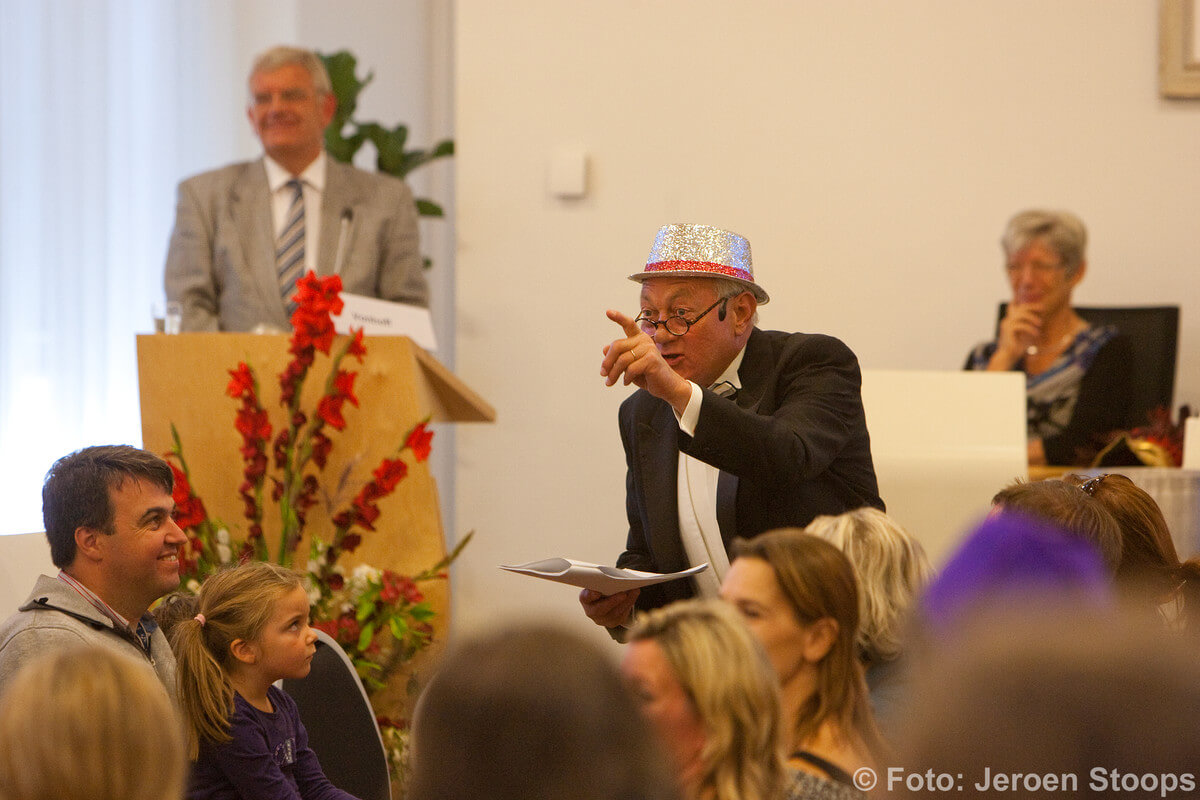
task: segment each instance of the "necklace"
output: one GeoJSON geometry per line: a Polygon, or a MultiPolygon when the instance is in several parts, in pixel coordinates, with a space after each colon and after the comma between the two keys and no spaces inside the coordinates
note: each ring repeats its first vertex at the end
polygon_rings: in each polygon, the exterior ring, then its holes
{"type": "Polygon", "coordinates": [[[1027,347],[1025,352],[1027,356],[1035,356],[1044,351],[1049,352],[1060,350],[1066,346],[1076,335],[1076,331],[1069,331],[1059,340],[1051,346],[1043,348],[1039,348],[1036,344],[1032,344],[1027,347]]]}

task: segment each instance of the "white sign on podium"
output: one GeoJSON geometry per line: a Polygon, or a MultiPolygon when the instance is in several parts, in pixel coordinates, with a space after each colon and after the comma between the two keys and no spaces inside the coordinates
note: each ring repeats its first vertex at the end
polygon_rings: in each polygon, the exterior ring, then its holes
{"type": "Polygon", "coordinates": [[[352,328],[362,328],[366,336],[407,336],[426,351],[436,351],[436,341],[430,311],[425,308],[342,292],[341,297],[344,304],[342,313],[333,317],[335,331],[340,334],[349,334],[352,328]]]}

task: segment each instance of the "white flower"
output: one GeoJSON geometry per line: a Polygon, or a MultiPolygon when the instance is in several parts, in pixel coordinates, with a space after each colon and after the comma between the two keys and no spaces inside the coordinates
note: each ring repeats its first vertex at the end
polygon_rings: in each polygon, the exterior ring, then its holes
{"type": "Polygon", "coordinates": [[[199,592],[200,586],[200,582],[194,578],[189,580],[186,584],[186,588],[189,593],[195,594],[199,592]]]}
{"type": "Polygon", "coordinates": [[[226,528],[221,528],[216,532],[215,536],[218,543],[228,545],[230,542],[230,534],[226,528]]]}
{"type": "Polygon", "coordinates": [[[361,564],[355,567],[346,585],[347,594],[352,603],[356,603],[363,593],[369,589],[371,584],[380,582],[381,574],[377,569],[365,564],[361,564]]]}
{"type": "Polygon", "coordinates": [[[225,564],[229,563],[232,558],[232,548],[227,544],[218,542],[216,546],[217,555],[220,563],[225,564]]]}

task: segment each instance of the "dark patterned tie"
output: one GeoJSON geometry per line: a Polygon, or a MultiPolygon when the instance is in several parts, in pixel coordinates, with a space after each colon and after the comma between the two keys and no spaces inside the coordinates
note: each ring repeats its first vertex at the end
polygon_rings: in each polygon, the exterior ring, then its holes
{"type": "Polygon", "coordinates": [[[294,193],[286,215],[286,223],[276,242],[276,257],[281,294],[289,317],[297,306],[292,299],[297,281],[304,271],[305,251],[305,209],[302,182],[294,177],[285,186],[292,189],[294,193]]]}
{"type": "Polygon", "coordinates": [[[731,399],[735,399],[738,389],[730,381],[721,381],[710,387],[713,392],[719,396],[731,399]]]}

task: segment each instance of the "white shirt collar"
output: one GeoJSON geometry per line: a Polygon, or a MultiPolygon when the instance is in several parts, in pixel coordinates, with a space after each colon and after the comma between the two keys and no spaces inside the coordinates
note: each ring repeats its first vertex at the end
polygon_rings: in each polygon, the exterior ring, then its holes
{"type": "Polygon", "coordinates": [[[736,389],[740,391],[741,387],[740,379],[738,373],[741,364],[745,353],[745,345],[738,352],[724,371],[712,385],[715,386],[726,381],[736,389]]]}
{"type": "MultiPolygon", "coordinates": [[[[327,155],[323,149],[316,159],[297,177],[305,184],[319,191],[323,192],[326,177],[327,165],[327,155]]],[[[294,176],[269,156],[264,155],[264,162],[269,188],[272,194],[276,192],[294,177],[294,176]]]]}

